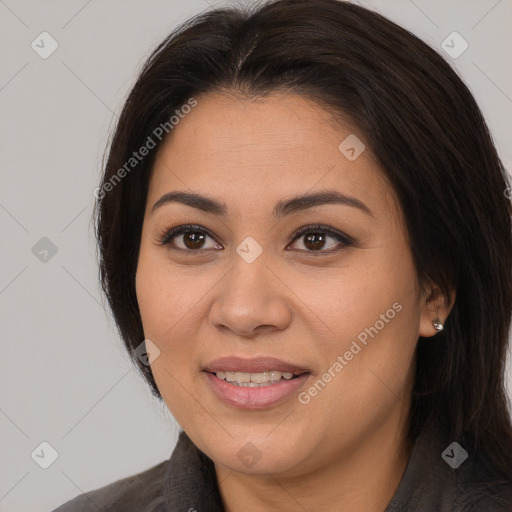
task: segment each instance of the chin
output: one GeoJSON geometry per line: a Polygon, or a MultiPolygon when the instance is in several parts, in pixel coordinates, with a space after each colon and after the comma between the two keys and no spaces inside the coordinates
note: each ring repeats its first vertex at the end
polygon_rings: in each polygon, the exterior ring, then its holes
{"type": "MultiPolygon", "coordinates": [[[[297,449],[297,443],[292,443],[288,446],[277,436],[273,439],[268,438],[266,433],[260,437],[248,436],[244,438],[240,437],[227,444],[221,450],[218,444],[212,447],[209,456],[214,462],[234,471],[244,474],[294,476],[299,475],[304,462],[304,453],[299,453],[297,449]]],[[[288,437],[288,442],[292,439],[288,437]]]]}

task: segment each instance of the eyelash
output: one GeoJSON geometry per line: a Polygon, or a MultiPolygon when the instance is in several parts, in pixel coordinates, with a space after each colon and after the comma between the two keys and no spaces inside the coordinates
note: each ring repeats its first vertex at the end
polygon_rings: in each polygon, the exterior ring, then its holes
{"type": "MultiPolygon", "coordinates": [[[[311,250],[304,250],[300,249],[297,251],[308,253],[308,255],[322,255],[331,254],[353,244],[355,240],[341,232],[334,230],[331,226],[315,224],[311,225],[303,226],[293,233],[292,238],[290,243],[293,243],[303,235],[312,232],[325,234],[332,237],[342,244],[341,247],[333,248],[325,251],[321,249],[317,251],[311,250]]],[[[158,237],[158,243],[162,246],[166,246],[170,250],[184,254],[197,255],[205,251],[200,249],[196,250],[184,249],[172,247],[171,243],[172,239],[179,235],[189,232],[197,232],[207,235],[218,243],[214,235],[208,230],[198,225],[193,225],[189,224],[175,227],[171,229],[164,230],[158,237]]],[[[219,249],[206,249],[206,251],[216,250],[219,249]]]]}

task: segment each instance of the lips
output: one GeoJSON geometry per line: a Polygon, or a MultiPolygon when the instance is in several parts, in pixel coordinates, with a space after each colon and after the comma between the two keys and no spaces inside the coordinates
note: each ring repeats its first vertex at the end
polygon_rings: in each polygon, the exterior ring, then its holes
{"type": "Polygon", "coordinates": [[[228,406],[245,409],[263,409],[278,405],[296,396],[311,376],[311,372],[302,366],[271,357],[263,357],[248,359],[232,356],[214,360],[204,367],[203,372],[206,377],[210,389],[215,397],[228,406]],[[274,371],[283,373],[287,372],[295,374],[290,380],[283,378],[277,382],[259,387],[243,387],[231,382],[227,382],[216,375],[220,372],[231,372],[243,374],[259,374],[274,371]]]}
{"type": "Polygon", "coordinates": [[[230,356],[217,359],[207,364],[202,370],[210,373],[225,372],[260,373],[271,371],[290,372],[296,375],[305,373],[309,373],[309,370],[297,364],[291,363],[272,357],[260,357],[252,359],[248,359],[235,356],[230,356]]]}

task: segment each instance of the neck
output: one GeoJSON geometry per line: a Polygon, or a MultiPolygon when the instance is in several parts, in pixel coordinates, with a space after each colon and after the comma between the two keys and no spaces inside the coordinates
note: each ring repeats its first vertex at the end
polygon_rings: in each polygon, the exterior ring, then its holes
{"type": "Polygon", "coordinates": [[[412,448],[406,440],[407,419],[402,413],[390,417],[384,423],[349,454],[336,457],[328,464],[321,468],[298,477],[289,478],[284,475],[252,475],[235,472],[215,463],[218,485],[226,512],[236,512],[242,510],[250,510],[254,512],[277,512],[301,510],[324,510],[350,512],[383,512],[392,499],[406,468],[412,448]]]}

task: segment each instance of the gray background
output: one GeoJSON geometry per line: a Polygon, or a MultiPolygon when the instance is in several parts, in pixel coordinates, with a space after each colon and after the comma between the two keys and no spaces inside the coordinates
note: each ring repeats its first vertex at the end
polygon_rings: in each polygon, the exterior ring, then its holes
{"type": "MultiPolygon", "coordinates": [[[[95,247],[90,220],[107,135],[137,72],[150,50],[178,23],[217,2],[202,0],[133,1],[109,0],[36,1],[0,0],[0,176],[0,222],[2,238],[0,273],[1,340],[0,403],[0,512],[48,511],[76,495],[143,470],[169,457],[175,444],[178,429],[169,412],[151,396],[148,388],[132,367],[123,350],[110,314],[105,310],[97,282],[95,247]],[[42,59],[30,46],[43,30],[49,32],[60,46],[48,59],[42,59]],[[58,452],[58,459],[46,470],[37,465],[52,455],[48,448],[33,452],[45,440],[58,452]],[[48,241],[38,242],[46,236],[58,251],[45,256],[32,248],[48,249],[48,241]]],[[[507,168],[511,168],[512,105],[511,0],[375,0],[356,2],[370,7],[409,29],[442,53],[441,42],[455,30],[470,44],[459,58],[449,59],[477,97],[507,168]]]]}

